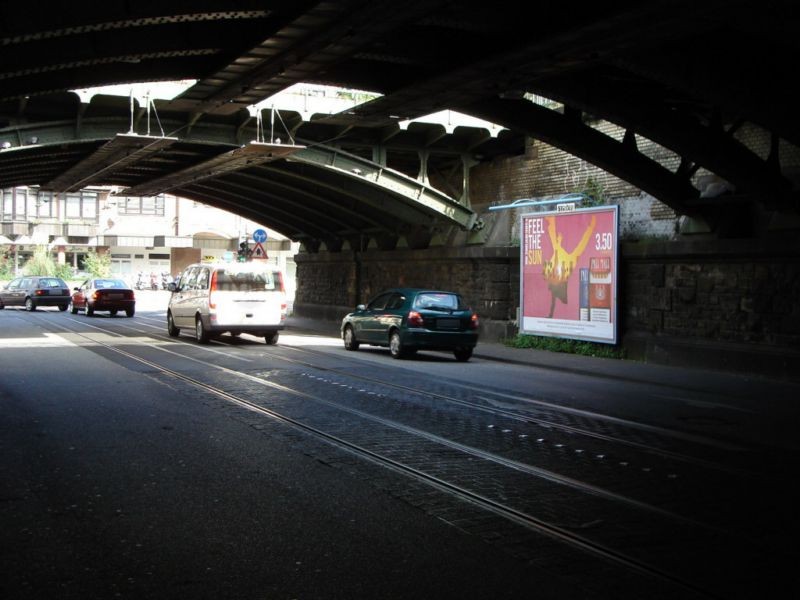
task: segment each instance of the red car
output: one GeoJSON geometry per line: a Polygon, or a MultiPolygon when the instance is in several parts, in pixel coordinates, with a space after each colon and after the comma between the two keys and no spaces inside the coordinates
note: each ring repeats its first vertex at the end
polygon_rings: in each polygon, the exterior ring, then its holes
{"type": "Polygon", "coordinates": [[[135,313],[135,298],[134,291],[123,281],[119,279],[97,279],[86,280],[80,287],[74,289],[71,299],[70,307],[72,314],[77,314],[79,310],[85,310],[88,317],[92,316],[95,311],[108,311],[112,317],[119,311],[124,311],[128,317],[133,317],[135,313]]]}

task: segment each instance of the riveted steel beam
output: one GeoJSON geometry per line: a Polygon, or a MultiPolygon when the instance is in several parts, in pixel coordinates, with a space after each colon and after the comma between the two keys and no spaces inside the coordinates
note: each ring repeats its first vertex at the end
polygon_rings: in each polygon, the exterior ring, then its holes
{"type": "Polygon", "coordinates": [[[142,136],[134,134],[118,134],[83,160],[50,181],[42,185],[42,189],[58,192],[73,192],[108,179],[115,172],[141,161],[162,150],[169,147],[178,140],[173,137],[164,137],[142,136]]]}
{"type": "Polygon", "coordinates": [[[119,193],[128,196],[152,196],[185,185],[206,179],[218,177],[227,173],[286,157],[302,149],[302,146],[275,144],[268,144],[252,142],[248,144],[192,166],[145,183],[127,188],[119,193]]]}
{"type": "Polygon", "coordinates": [[[325,146],[317,145],[300,151],[289,157],[290,161],[311,164],[347,177],[391,192],[416,208],[453,222],[464,229],[471,229],[476,220],[476,215],[472,210],[432,187],[403,174],[381,166],[369,160],[325,146]]]}

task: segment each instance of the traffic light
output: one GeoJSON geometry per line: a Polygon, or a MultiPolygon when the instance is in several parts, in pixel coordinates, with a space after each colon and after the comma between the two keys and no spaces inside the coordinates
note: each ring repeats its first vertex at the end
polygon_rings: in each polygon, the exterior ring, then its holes
{"type": "Polygon", "coordinates": [[[240,242],[238,251],[237,252],[237,258],[238,262],[246,262],[248,259],[250,254],[249,245],[247,240],[240,242]]]}

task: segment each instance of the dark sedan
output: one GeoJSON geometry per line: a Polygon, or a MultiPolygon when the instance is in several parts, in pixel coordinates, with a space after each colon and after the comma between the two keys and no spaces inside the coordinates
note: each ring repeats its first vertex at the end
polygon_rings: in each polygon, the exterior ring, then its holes
{"type": "Polygon", "coordinates": [[[134,292],[124,281],[117,279],[98,278],[85,281],[80,287],[75,288],[72,295],[71,308],[72,314],[77,314],[79,310],[85,310],[88,317],[92,316],[97,311],[108,311],[113,317],[120,311],[124,311],[128,317],[133,317],[135,313],[135,297],[134,292]]]}
{"type": "Polygon", "coordinates": [[[24,306],[26,310],[32,311],[41,306],[56,306],[62,311],[66,310],[70,301],[70,291],[66,283],[61,278],[50,276],[28,276],[16,278],[0,289],[0,309],[10,306],[24,306]]]}
{"type": "Polygon", "coordinates": [[[438,290],[399,288],[383,291],[366,305],[359,305],[355,311],[345,316],[340,328],[346,350],[356,350],[363,344],[388,347],[393,358],[402,358],[413,354],[418,350],[444,350],[453,352],[458,361],[468,361],[478,341],[478,315],[467,305],[458,293],[438,290]]]}

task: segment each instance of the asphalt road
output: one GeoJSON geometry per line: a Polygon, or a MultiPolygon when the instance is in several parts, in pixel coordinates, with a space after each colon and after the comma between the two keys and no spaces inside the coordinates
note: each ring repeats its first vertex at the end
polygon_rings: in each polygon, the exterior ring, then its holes
{"type": "Polygon", "coordinates": [[[187,335],[172,340],[165,335],[162,294],[140,294],[136,318],[73,315],[52,310],[0,310],[0,518],[3,598],[656,598],[737,597],[736,591],[788,583],[774,578],[787,554],[774,550],[795,525],[787,523],[796,499],[784,479],[796,465],[797,453],[785,432],[794,414],[780,397],[770,418],[748,394],[729,394],[730,379],[718,379],[724,393],[667,385],[492,361],[478,357],[466,365],[433,353],[412,361],[393,361],[384,350],[342,351],[340,340],[289,330],[275,348],[247,336],[200,346],[187,335]],[[567,543],[514,515],[486,509],[485,498],[592,543],[641,560],[646,568],[567,543]],[[754,543],[773,549],[746,554],[751,571],[727,576],[715,557],[726,545],[754,543]],[[455,496],[438,483],[456,483],[478,499],[455,496]],[[721,508],[718,498],[758,486],[721,508]],[[715,534],[695,538],[698,523],[715,534]],[[758,498],[785,495],[778,503],[758,498]],[[739,415],[726,421],[710,415],[739,415]]]}
{"type": "Polygon", "coordinates": [[[528,597],[533,588],[542,597],[555,597],[566,585],[399,500],[309,454],[287,428],[267,422],[255,425],[242,415],[176,391],[151,377],[147,368],[115,363],[96,347],[75,345],[52,333],[51,327],[67,315],[43,309],[33,314],[3,310],[0,370],[0,453],[2,457],[2,562],[5,573],[0,586],[2,598],[317,598],[528,597]]]}

